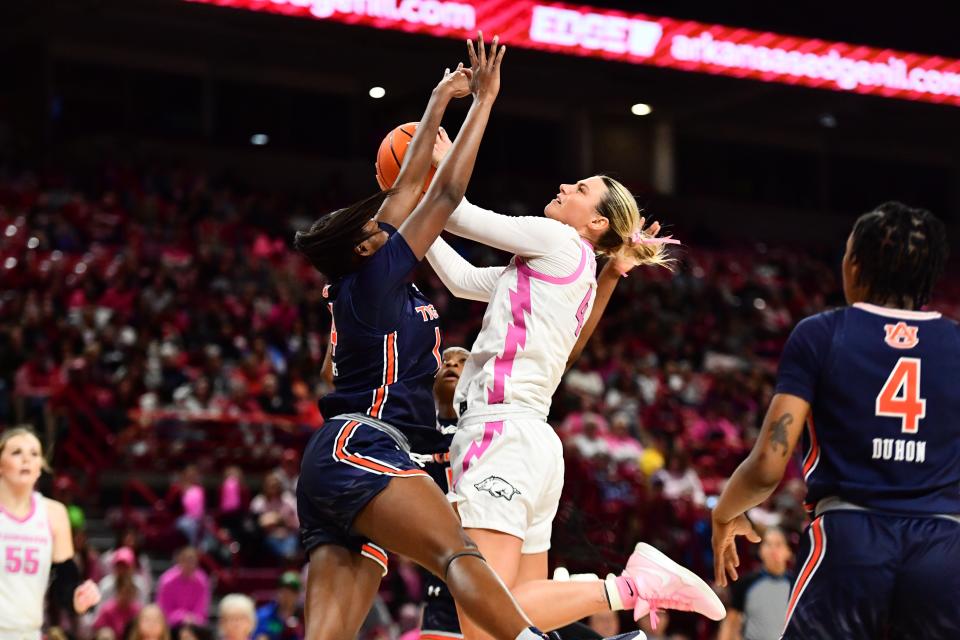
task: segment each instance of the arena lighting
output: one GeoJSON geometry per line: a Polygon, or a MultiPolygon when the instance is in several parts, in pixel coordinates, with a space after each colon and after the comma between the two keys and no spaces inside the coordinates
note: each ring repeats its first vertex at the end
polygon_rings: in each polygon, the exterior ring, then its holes
{"type": "Polygon", "coordinates": [[[960,105],[960,60],[847,44],[585,6],[533,0],[269,0],[183,0],[192,2],[423,34],[461,39],[474,35],[478,28],[512,46],[704,73],[911,100],[960,105]]]}
{"type": "Polygon", "coordinates": [[[257,134],[253,134],[250,139],[250,143],[255,146],[263,146],[269,143],[269,136],[265,134],[259,133],[257,134]]]}
{"type": "Polygon", "coordinates": [[[369,96],[374,99],[379,99],[384,97],[386,93],[385,89],[379,86],[375,86],[369,89],[369,96]]]}
{"type": "Polygon", "coordinates": [[[642,103],[638,103],[631,106],[631,113],[637,116],[644,116],[648,115],[652,112],[652,108],[648,104],[642,103]]]}

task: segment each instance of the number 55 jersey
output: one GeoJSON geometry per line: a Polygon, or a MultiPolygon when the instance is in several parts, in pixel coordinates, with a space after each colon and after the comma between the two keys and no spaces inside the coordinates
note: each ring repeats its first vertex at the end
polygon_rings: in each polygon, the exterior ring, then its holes
{"type": "Polygon", "coordinates": [[[908,515],[960,515],[960,331],[956,323],[935,312],[908,311],[859,303],[852,306],[811,316],[799,323],[788,340],[780,362],[776,392],[798,396],[810,402],[811,414],[804,437],[803,473],[808,486],[808,508],[813,509],[817,502],[829,497],[870,509],[908,515]]]}
{"type": "Polygon", "coordinates": [[[32,494],[30,511],[21,519],[0,508],[0,560],[3,564],[0,568],[0,638],[10,638],[39,640],[43,621],[44,597],[48,586],[51,564],[53,539],[45,498],[39,493],[32,494]]]}

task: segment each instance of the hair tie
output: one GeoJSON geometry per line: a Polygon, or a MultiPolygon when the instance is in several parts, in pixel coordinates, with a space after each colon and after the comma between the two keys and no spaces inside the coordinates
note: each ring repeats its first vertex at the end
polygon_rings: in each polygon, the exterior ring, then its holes
{"type": "Polygon", "coordinates": [[[659,237],[650,237],[644,236],[642,230],[638,229],[631,236],[631,240],[633,244],[645,244],[649,245],[664,244],[681,244],[679,240],[675,239],[671,236],[659,237]]]}

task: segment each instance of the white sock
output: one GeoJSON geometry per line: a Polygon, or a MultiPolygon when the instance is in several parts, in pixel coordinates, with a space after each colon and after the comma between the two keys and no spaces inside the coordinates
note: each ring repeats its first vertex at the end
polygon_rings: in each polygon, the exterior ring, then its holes
{"type": "Polygon", "coordinates": [[[616,578],[613,574],[609,574],[604,581],[604,588],[608,602],[612,611],[620,611],[628,608],[622,600],[616,582],[616,578]]]}
{"type": "Polygon", "coordinates": [[[570,574],[566,568],[562,567],[557,567],[554,572],[552,579],[556,581],[564,581],[585,582],[596,581],[600,580],[599,576],[595,574],[570,574]]]}
{"type": "Polygon", "coordinates": [[[515,640],[543,640],[547,637],[541,632],[540,632],[533,627],[529,627],[521,632],[516,638],[515,640]]]}

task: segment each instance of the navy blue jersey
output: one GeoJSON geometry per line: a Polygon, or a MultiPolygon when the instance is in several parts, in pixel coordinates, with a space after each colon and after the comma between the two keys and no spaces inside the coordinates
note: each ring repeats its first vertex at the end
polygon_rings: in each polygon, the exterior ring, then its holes
{"type": "Polygon", "coordinates": [[[428,299],[407,279],[418,261],[403,237],[390,225],[380,223],[380,227],[390,235],[388,241],[365,262],[361,269],[342,278],[324,290],[333,318],[331,334],[335,391],[320,400],[320,410],[325,419],[348,413],[363,413],[379,419],[401,430],[408,439],[414,452],[433,444],[436,437],[436,418],[432,388],[434,377],[441,364],[439,316],[428,299]]]}
{"type": "Polygon", "coordinates": [[[787,342],[781,359],[776,392],[796,395],[811,403],[811,417],[804,435],[805,456],[803,467],[810,507],[824,497],[834,496],[864,507],[908,515],[960,514],[960,397],[955,376],[960,376],[960,330],[955,322],[942,318],[939,313],[903,311],[864,304],[817,314],[800,322],[787,342]]]}

